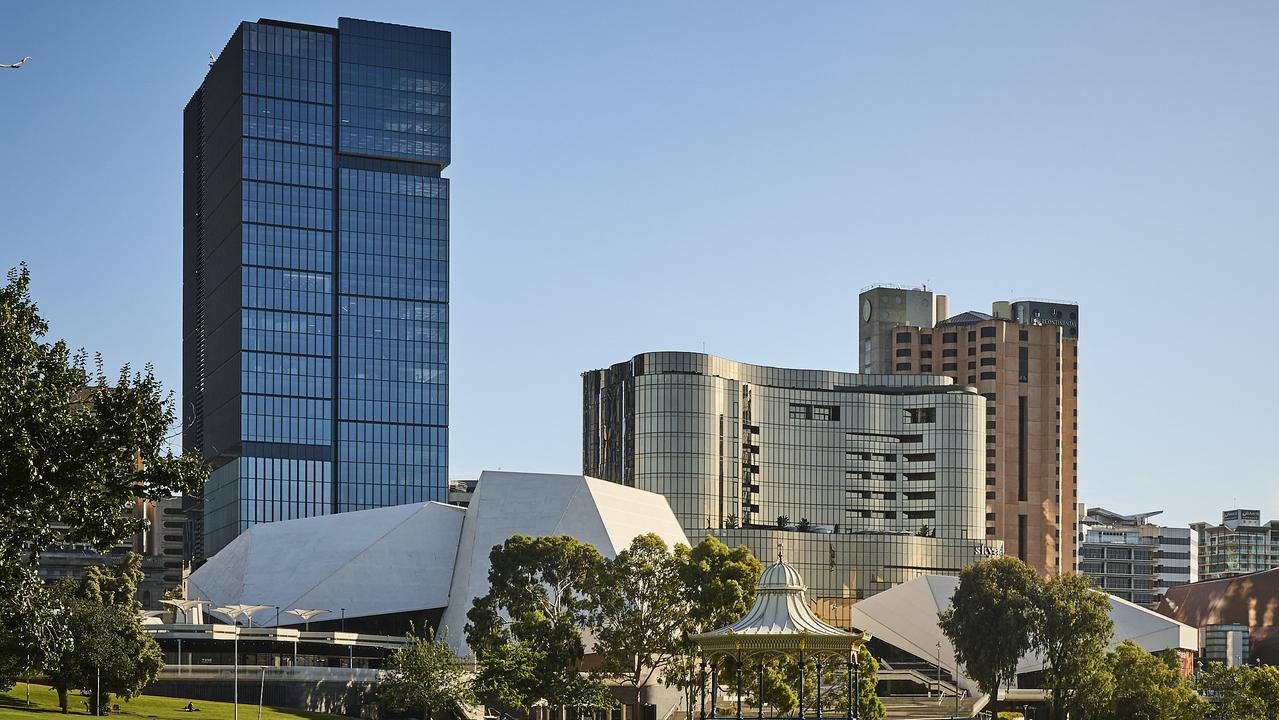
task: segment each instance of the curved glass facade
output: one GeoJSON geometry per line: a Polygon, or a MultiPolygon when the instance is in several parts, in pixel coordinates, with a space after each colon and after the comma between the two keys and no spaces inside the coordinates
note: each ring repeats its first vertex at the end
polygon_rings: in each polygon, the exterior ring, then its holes
{"type": "Polygon", "coordinates": [[[801,566],[817,597],[859,599],[923,573],[954,573],[974,559],[1002,552],[1002,544],[984,540],[984,397],[941,377],[860,374],[754,366],[698,353],[647,353],[607,369],[584,373],[583,472],[664,495],[694,543],[709,534],[750,547],[758,557],[771,558],[778,544],[788,548],[788,560],[801,566]]]}

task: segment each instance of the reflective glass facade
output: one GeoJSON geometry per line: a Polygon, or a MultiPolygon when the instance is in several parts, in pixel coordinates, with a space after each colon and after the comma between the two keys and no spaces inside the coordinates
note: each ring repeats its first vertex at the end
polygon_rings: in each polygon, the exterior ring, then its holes
{"type": "Polygon", "coordinates": [[[439,176],[449,162],[450,36],[446,32],[342,18],[336,29],[265,20],[242,23],[186,109],[184,160],[184,444],[201,453],[214,467],[197,519],[202,546],[188,549],[196,559],[213,553],[254,523],[445,498],[447,488],[448,180],[439,176]]]}
{"type": "Polygon", "coordinates": [[[711,534],[730,544],[745,544],[760,558],[771,558],[779,544],[811,584],[811,597],[833,601],[863,598],[924,573],[952,574],[978,558],[1003,553],[1003,543],[984,538],[983,430],[987,400],[943,377],[860,374],[754,366],[700,353],[649,353],[583,376],[583,473],[664,495],[693,543],[711,534]]]}

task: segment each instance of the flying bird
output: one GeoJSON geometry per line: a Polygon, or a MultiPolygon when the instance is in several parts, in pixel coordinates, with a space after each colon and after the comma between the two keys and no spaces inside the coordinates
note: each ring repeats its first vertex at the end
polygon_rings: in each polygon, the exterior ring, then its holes
{"type": "Polygon", "coordinates": [[[24,64],[32,59],[29,55],[17,62],[10,64],[0,64],[0,68],[16,69],[20,67],[24,64]]]}

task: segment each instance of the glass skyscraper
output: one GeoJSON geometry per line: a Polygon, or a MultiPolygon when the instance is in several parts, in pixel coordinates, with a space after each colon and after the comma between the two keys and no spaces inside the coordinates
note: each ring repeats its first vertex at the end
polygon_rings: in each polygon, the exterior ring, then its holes
{"type": "Polygon", "coordinates": [[[337,29],[270,20],[241,23],[184,112],[184,447],[201,453],[214,469],[202,497],[190,500],[189,554],[197,560],[215,553],[251,524],[445,498],[447,491],[448,381],[448,180],[440,176],[450,159],[450,33],[341,17],[337,29]]]}

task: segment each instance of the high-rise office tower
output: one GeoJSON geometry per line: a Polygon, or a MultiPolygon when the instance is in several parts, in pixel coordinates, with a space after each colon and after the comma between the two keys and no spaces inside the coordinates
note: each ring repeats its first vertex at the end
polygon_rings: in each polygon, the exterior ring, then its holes
{"type": "MultiPolygon", "coordinates": [[[[901,325],[892,329],[890,366],[873,362],[862,371],[902,374],[933,374],[951,377],[958,385],[973,386],[987,398],[986,445],[986,537],[1003,541],[1006,553],[1020,557],[1041,573],[1053,574],[1074,569],[1078,548],[1077,522],[1078,336],[1078,305],[1034,300],[993,303],[993,313],[965,312],[930,325],[901,325]]],[[[862,311],[878,289],[861,293],[862,311]]]]}
{"type": "Polygon", "coordinates": [[[184,115],[184,448],[199,452],[214,467],[200,506],[192,509],[198,530],[188,538],[195,560],[214,553],[251,524],[444,498],[447,492],[448,180],[440,176],[450,159],[450,33],[341,17],[336,29],[270,20],[241,23],[187,105],[184,115]]]}

